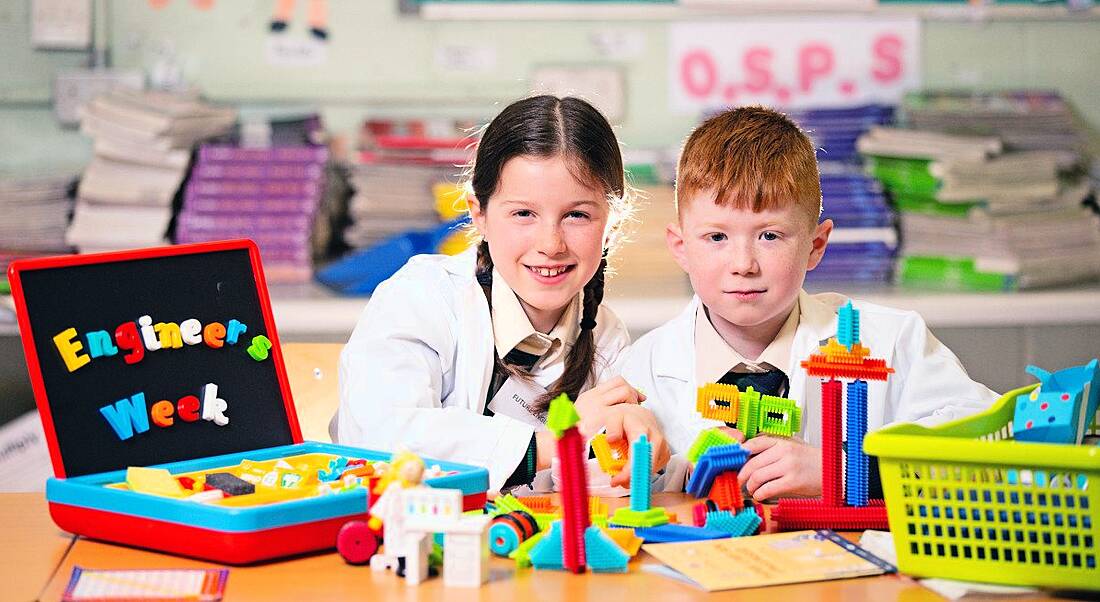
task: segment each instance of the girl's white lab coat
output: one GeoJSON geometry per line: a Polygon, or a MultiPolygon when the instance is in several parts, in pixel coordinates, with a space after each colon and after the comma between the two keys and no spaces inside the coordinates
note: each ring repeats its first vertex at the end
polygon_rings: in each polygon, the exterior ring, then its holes
{"type": "MultiPolygon", "coordinates": [[[[853,305],[860,310],[860,340],[875,358],[884,358],[895,371],[887,382],[873,381],[868,383],[868,431],[874,430],[893,422],[910,421],[930,426],[987,409],[997,397],[996,393],[970,379],[955,355],[931,334],[919,314],[853,300],[853,305]]],[[[645,406],[655,413],[674,454],[685,453],[701,430],[722,424],[717,421],[704,419],[696,412],[695,343],[695,318],[700,302],[696,296],[680,315],[639,339],[624,356],[619,370],[628,382],[647,393],[645,406]]],[[[799,364],[829,338],[836,335],[837,309],[849,299],[834,293],[810,295],[802,291],[800,295],[801,315],[787,366],[780,366],[790,379],[789,397],[798,401],[802,409],[802,438],[813,445],[820,445],[821,429],[820,379],[808,376],[799,364]]]]}
{"type": "MultiPolygon", "coordinates": [[[[476,249],[455,256],[423,255],[412,258],[403,268],[376,289],[341,354],[339,370],[340,405],[335,439],[345,444],[390,451],[403,446],[425,457],[482,466],[489,470],[491,491],[500,489],[525,455],[535,428],[516,419],[498,414],[487,418],[483,413],[493,368],[494,346],[492,323],[485,294],[475,278],[476,249]]],[[[626,328],[611,311],[601,305],[594,334],[596,346],[595,384],[611,376],[611,369],[630,340],[626,328]]],[[[536,374],[533,380],[546,389],[561,376],[564,366],[560,363],[536,374]]]]}

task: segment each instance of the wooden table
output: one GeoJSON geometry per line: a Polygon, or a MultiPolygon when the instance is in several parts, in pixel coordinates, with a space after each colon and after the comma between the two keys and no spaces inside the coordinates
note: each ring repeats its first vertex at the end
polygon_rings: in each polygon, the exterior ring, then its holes
{"type": "MultiPolygon", "coordinates": [[[[443,588],[441,579],[433,579],[415,588],[389,572],[375,573],[367,567],[348,566],[334,551],[247,567],[230,567],[225,599],[231,602],[254,600],[335,600],[358,599],[385,600],[466,600],[483,599],[501,602],[550,599],[577,602],[590,599],[605,602],[620,600],[640,601],[655,599],[762,600],[893,600],[902,598],[908,602],[942,599],[905,576],[891,575],[708,594],[699,588],[643,571],[643,566],[659,564],[642,551],[631,563],[629,574],[571,574],[554,571],[516,570],[513,561],[492,558],[489,584],[479,589],[443,588]]],[[[13,573],[4,577],[4,599],[30,600],[41,590],[43,600],[59,600],[75,566],[102,569],[166,568],[214,568],[220,565],[79,538],[69,547],[71,539],[50,523],[41,494],[0,494],[0,505],[6,525],[17,530],[15,544],[6,548],[5,570],[13,573]],[[10,583],[16,583],[18,596],[8,598],[10,583]]],[[[654,494],[654,505],[662,505],[683,517],[690,516],[690,498],[684,494],[654,494]]],[[[611,509],[627,504],[627,499],[607,500],[611,509]]],[[[845,534],[855,539],[858,534],[845,534]]]]}
{"type": "Polygon", "coordinates": [[[3,543],[0,547],[0,599],[19,601],[36,599],[72,547],[76,537],[62,531],[55,526],[50,518],[44,495],[40,493],[0,493],[0,524],[3,528],[3,543]]]}

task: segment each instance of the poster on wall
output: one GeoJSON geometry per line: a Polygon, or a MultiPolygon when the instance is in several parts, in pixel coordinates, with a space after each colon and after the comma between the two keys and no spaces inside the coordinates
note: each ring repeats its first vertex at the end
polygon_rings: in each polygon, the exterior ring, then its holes
{"type": "Polygon", "coordinates": [[[791,109],[849,106],[870,103],[895,103],[908,91],[920,86],[920,21],[914,18],[837,18],[821,19],[760,20],[716,23],[679,23],[670,25],[669,56],[670,107],[675,114],[691,114],[728,105],[762,104],[791,109]]]}

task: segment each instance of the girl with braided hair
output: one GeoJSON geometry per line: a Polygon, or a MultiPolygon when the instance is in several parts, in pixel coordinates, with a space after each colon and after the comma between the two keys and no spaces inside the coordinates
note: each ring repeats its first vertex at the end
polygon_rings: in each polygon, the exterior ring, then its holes
{"type": "MultiPolygon", "coordinates": [[[[573,97],[535,96],[508,105],[483,131],[469,175],[468,208],[480,240],[471,250],[455,256],[424,255],[412,258],[398,273],[377,288],[340,358],[340,406],[335,423],[335,438],[342,443],[381,449],[407,448],[424,456],[483,466],[489,470],[491,491],[532,484],[546,490],[555,440],[544,424],[550,400],[564,392],[576,401],[582,433],[590,437],[605,428],[610,441],[647,435],[654,444],[654,471],[664,466],[669,453],[652,414],[638,404],[646,398],[620,377],[611,378],[613,364],[630,341],[625,326],[603,303],[606,259],[632,203],[618,144],[608,121],[587,102],[573,97]]],[[[627,469],[614,477],[612,485],[628,484],[631,475],[627,469]]]]}

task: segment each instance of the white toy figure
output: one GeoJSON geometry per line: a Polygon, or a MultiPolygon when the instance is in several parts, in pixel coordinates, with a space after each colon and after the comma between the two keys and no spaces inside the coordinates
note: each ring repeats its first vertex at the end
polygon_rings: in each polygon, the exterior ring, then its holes
{"type": "MultiPolygon", "coordinates": [[[[419,548],[414,541],[410,541],[406,533],[401,497],[401,492],[407,489],[420,487],[425,467],[421,458],[411,452],[403,451],[394,454],[389,469],[373,492],[381,494],[369,510],[371,528],[377,530],[380,526],[384,528],[383,543],[383,552],[372,557],[370,562],[372,570],[384,570],[396,567],[396,571],[399,576],[405,577],[405,559],[410,554],[419,554],[419,548]]],[[[430,538],[426,544],[430,546],[430,538]]]]}

